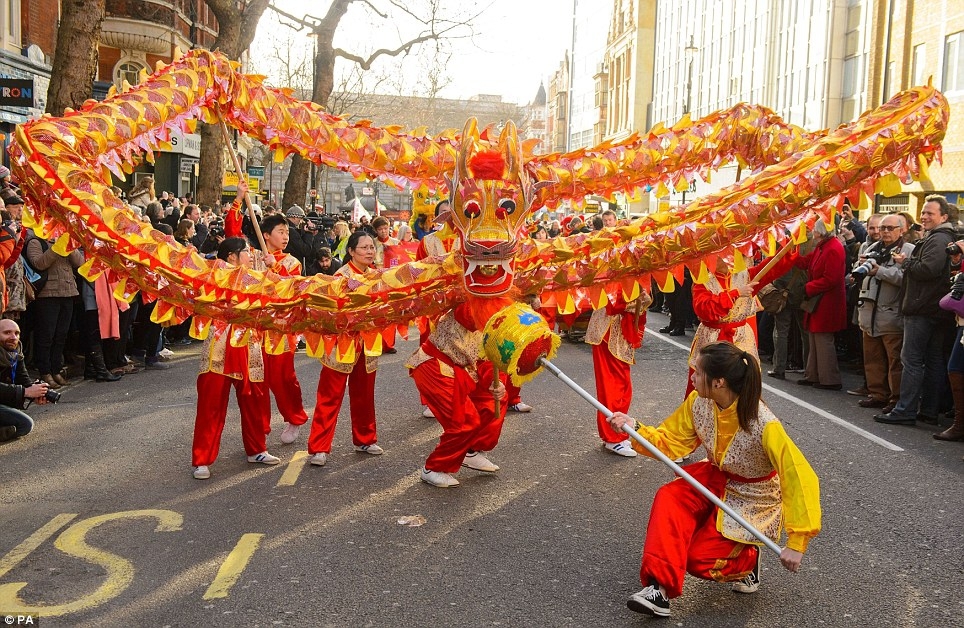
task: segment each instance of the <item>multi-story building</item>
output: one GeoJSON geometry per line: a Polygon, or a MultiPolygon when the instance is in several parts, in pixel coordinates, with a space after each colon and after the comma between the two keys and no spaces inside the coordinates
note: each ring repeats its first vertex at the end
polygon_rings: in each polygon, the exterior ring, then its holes
{"type": "MultiPolygon", "coordinates": [[[[738,3],[716,2],[708,0],[684,0],[677,2],[659,1],[657,11],[652,121],[672,125],[688,110],[694,119],[745,102],[768,106],[788,122],[813,130],[836,127],[863,103],[860,59],[869,38],[869,20],[859,18],[848,23],[847,5],[860,5],[862,0],[801,0],[797,2],[774,2],[770,0],[748,0],[738,3]],[[845,91],[844,69],[849,72],[845,91]]],[[[735,166],[714,175],[712,186],[697,179],[686,193],[702,195],[735,181],[735,166]]],[[[683,203],[685,193],[672,191],[668,198],[660,199],[660,207],[683,203]]]]}
{"type": "MultiPolygon", "coordinates": [[[[142,71],[152,74],[158,62],[171,63],[176,48],[186,51],[195,48],[211,48],[217,36],[218,28],[216,17],[203,0],[107,0],[98,53],[98,69],[95,81],[95,97],[104,98],[111,84],[120,90],[125,82],[135,86],[140,80],[139,76],[142,71]]],[[[141,176],[154,175],[156,190],[173,192],[179,196],[195,191],[197,166],[200,153],[200,135],[177,135],[172,140],[172,150],[158,153],[152,169],[149,165],[142,166],[127,183],[133,185],[141,176]]],[[[249,144],[240,139],[237,147],[244,158],[249,144]]]]}
{"type": "Polygon", "coordinates": [[[601,111],[597,104],[597,77],[605,56],[607,35],[612,7],[597,0],[573,0],[573,33],[569,59],[570,78],[569,95],[568,138],[567,151],[593,146],[601,129],[601,111]]]}
{"type": "MultiPolygon", "coordinates": [[[[379,126],[398,125],[405,129],[423,128],[431,135],[452,128],[460,133],[468,117],[476,118],[480,129],[490,125],[500,127],[508,120],[516,122],[522,139],[538,132],[538,124],[530,128],[529,122],[539,123],[531,113],[535,107],[543,111],[545,106],[534,107],[539,95],[530,107],[504,101],[500,95],[481,94],[465,99],[454,99],[375,94],[336,94],[331,95],[334,101],[342,103],[339,115],[352,120],[367,119],[379,126]]],[[[406,190],[398,190],[381,185],[377,188],[370,183],[357,184],[353,175],[329,168],[320,170],[314,181],[319,200],[329,212],[346,204],[346,187],[352,186],[356,195],[363,196],[377,191],[379,201],[390,209],[404,211],[411,209],[411,193],[406,190]]]]}
{"type": "Polygon", "coordinates": [[[527,139],[538,139],[540,143],[535,150],[540,153],[549,152],[550,148],[548,141],[547,124],[547,96],[545,87],[541,82],[536,95],[530,103],[524,107],[524,118],[522,126],[522,136],[527,139]]]}
{"type": "MultiPolygon", "coordinates": [[[[908,208],[911,212],[919,212],[925,196],[934,193],[943,194],[951,203],[964,204],[964,3],[959,0],[932,0],[926,3],[913,0],[877,0],[873,2],[852,3],[873,15],[876,38],[868,61],[869,71],[866,84],[869,106],[876,106],[897,92],[932,81],[948,100],[951,110],[948,129],[943,144],[943,166],[935,162],[930,169],[930,182],[917,182],[904,187],[906,195],[891,199],[879,198],[884,210],[908,208]]],[[[858,10],[852,6],[847,11],[858,10]]]]}
{"type": "Polygon", "coordinates": [[[546,131],[548,147],[548,152],[565,152],[567,148],[569,115],[569,94],[570,86],[569,55],[567,51],[556,72],[549,79],[546,109],[546,131]]]}
{"type": "Polygon", "coordinates": [[[60,3],[56,0],[8,0],[0,3],[0,89],[0,105],[0,132],[3,136],[1,162],[7,164],[7,150],[14,126],[40,115],[45,108],[56,44],[60,3]]]}
{"type": "MultiPolygon", "coordinates": [[[[652,98],[656,16],[656,0],[614,0],[603,66],[597,84],[597,107],[603,112],[604,132],[598,140],[620,141],[637,132],[644,132],[652,126],[649,117],[652,98]]],[[[648,194],[638,193],[632,196],[617,194],[613,200],[620,209],[629,214],[649,213],[650,199],[648,194]]]]}

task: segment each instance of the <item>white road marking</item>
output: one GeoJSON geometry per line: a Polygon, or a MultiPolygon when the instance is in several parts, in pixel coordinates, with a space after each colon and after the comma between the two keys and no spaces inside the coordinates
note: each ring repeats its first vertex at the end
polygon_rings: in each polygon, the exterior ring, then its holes
{"type": "MultiPolygon", "coordinates": [[[[784,391],[764,383],[763,388],[767,391],[832,422],[891,451],[900,452],[904,449],[841,418],[796,397],[784,391]]],[[[646,327],[647,337],[654,337],[664,342],[679,348],[689,353],[691,346],[683,344],[652,329],[646,327]]]]}

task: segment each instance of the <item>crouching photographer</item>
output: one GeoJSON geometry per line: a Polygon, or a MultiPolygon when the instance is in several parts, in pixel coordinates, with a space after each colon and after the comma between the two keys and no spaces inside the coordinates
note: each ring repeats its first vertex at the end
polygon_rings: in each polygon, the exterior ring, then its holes
{"type": "Polygon", "coordinates": [[[32,380],[25,365],[20,342],[20,329],[16,322],[4,318],[0,323],[0,381],[0,442],[23,436],[33,429],[33,420],[22,410],[30,403],[46,404],[59,398],[59,393],[49,390],[46,383],[32,380]]]}

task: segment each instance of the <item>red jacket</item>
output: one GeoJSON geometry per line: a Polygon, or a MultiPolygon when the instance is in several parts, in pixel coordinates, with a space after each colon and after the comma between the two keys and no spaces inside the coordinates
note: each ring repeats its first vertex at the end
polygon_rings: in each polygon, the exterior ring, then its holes
{"type": "Polygon", "coordinates": [[[847,325],[846,291],[845,287],[846,265],[846,255],[842,244],[835,236],[823,241],[811,253],[797,260],[797,266],[808,271],[808,281],[805,285],[806,298],[810,298],[818,294],[823,294],[813,313],[806,313],[804,317],[804,327],[808,332],[819,333],[831,333],[845,329],[847,325]]]}

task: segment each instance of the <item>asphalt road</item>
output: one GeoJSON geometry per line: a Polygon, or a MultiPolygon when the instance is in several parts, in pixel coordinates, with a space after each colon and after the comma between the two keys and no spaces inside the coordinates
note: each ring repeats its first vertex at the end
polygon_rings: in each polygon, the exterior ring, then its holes
{"type": "MultiPolygon", "coordinates": [[[[638,588],[639,559],[652,497],[672,473],[653,459],[622,459],[604,451],[596,435],[593,410],[560,382],[546,374],[524,388],[523,397],[535,411],[509,415],[499,447],[489,456],[503,468],[494,476],[463,470],[458,489],[439,490],[418,482],[417,471],[441,430],[419,414],[422,406],[402,364],[415,343],[399,341],[399,354],[383,357],[376,384],[381,458],[357,454],[351,448],[346,402],[327,467],[303,467],[306,431],[298,444],[283,447],[277,439],[283,425],[277,415],[268,447],[285,462],[276,468],[250,464],[244,458],[236,409],[230,410],[219,459],[208,482],[192,479],[190,463],[198,347],[179,351],[171,370],[139,373],[116,383],[78,382],[65,390],[61,404],[35,409],[36,433],[0,447],[0,614],[37,610],[44,626],[521,626],[964,626],[964,444],[934,442],[931,427],[880,426],[848,395],[768,380],[764,396],[821,477],[825,530],[811,545],[800,574],[785,572],[772,554],[765,557],[761,590],[751,597],[732,593],[728,586],[688,578],[684,596],[672,602],[672,620],[649,619],[627,610],[624,600],[638,588]],[[421,525],[400,525],[413,516],[421,525]]],[[[654,425],[680,402],[685,383],[685,350],[652,332],[637,355],[633,414],[654,425]]],[[[589,346],[564,343],[555,364],[592,391],[593,381],[589,346]]],[[[296,362],[310,413],[320,365],[302,354],[296,362]]],[[[650,328],[660,327],[664,318],[651,315],[650,328]]],[[[844,382],[856,387],[856,374],[844,382]]]]}

